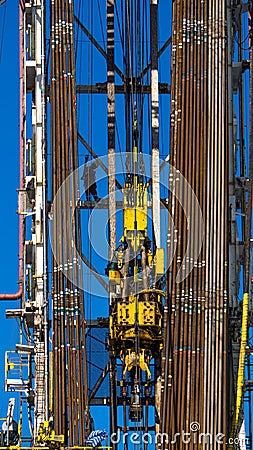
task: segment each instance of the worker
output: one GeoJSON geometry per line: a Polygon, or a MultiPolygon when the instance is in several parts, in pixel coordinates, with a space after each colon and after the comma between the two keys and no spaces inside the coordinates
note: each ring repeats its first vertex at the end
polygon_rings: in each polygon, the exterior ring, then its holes
{"type": "Polygon", "coordinates": [[[84,186],[85,190],[86,198],[87,201],[91,201],[91,195],[93,198],[95,202],[99,201],[98,194],[97,196],[97,191],[96,176],[95,171],[98,165],[96,161],[90,165],[87,164],[89,158],[87,154],[85,157],[85,162],[84,171],[82,176],[81,179],[84,180],[84,186]]]}

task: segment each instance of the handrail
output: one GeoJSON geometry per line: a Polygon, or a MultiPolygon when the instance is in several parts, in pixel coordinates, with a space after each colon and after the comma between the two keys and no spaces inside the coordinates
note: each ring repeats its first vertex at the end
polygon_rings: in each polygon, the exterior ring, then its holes
{"type": "MultiPolygon", "coordinates": [[[[17,445],[18,446],[13,445],[15,446],[1,447],[0,446],[0,450],[45,450],[52,450],[52,447],[37,446],[29,447],[21,447],[17,445]]],[[[85,450],[94,449],[94,447],[90,446],[68,446],[66,447],[59,447],[59,450],[85,450]]],[[[109,446],[98,446],[100,447],[96,447],[96,449],[105,450],[109,450],[113,448],[109,446]]]]}
{"type": "MultiPolygon", "coordinates": [[[[247,338],[248,311],[248,293],[244,293],[243,299],[242,322],[241,342],[240,347],[239,362],[237,380],[236,401],[234,414],[232,424],[231,436],[232,440],[236,437],[238,428],[240,414],[241,406],[243,395],[244,377],[245,369],[245,361],[247,338]]],[[[232,449],[234,444],[228,445],[228,449],[232,449]]]]}

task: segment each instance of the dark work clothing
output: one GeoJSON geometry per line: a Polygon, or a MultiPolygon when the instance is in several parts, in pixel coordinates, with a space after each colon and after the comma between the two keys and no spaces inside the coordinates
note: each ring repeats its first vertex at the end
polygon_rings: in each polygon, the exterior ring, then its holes
{"type": "Polygon", "coordinates": [[[95,201],[98,201],[96,178],[95,170],[97,166],[96,162],[89,166],[85,165],[83,174],[81,178],[84,182],[85,193],[86,195],[86,200],[89,201],[91,200],[91,194],[95,201]]]}
{"type": "Polygon", "coordinates": [[[95,182],[94,184],[92,184],[89,188],[85,189],[86,199],[87,201],[91,201],[91,194],[95,201],[98,201],[97,190],[97,186],[95,182]]]}

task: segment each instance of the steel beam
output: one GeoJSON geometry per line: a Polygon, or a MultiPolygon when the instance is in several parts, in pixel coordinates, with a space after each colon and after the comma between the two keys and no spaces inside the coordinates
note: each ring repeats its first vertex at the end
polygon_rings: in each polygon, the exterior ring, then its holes
{"type": "Polygon", "coordinates": [[[34,439],[36,440],[40,424],[48,417],[48,385],[47,376],[48,372],[46,355],[47,347],[45,344],[44,331],[44,326],[48,321],[47,317],[44,317],[47,300],[45,297],[46,293],[46,251],[46,193],[45,144],[45,97],[44,80],[45,76],[44,72],[45,68],[44,29],[45,25],[44,8],[43,0],[38,0],[36,4],[33,8],[32,16],[34,21],[35,61],[34,100],[32,111],[32,118],[33,134],[35,137],[35,153],[36,157],[35,164],[36,169],[35,172],[36,181],[35,185],[35,232],[33,235],[33,241],[35,248],[35,266],[34,270],[35,288],[35,297],[34,305],[37,310],[35,321],[34,339],[35,341],[35,403],[34,426],[34,439]]]}
{"type": "Polygon", "coordinates": [[[93,389],[89,396],[89,402],[94,398],[99,389],[109,372],[110,366],[110,364],[108,363],[102,372],[93,389]]]}
{"type": "Polygon", "coordinates": [[[116,248],[116,203],[115,180],[115,78],[114,69],[115,71],[114,62],[114,0],[107,0],[107,52],[108,56],[107,63],[107,79],[108,117],[108,188],[109,210],[109,242],[110,250],[109,259],[110,261],[116,248]]]}
{"type": "MultiPolygon", "coordinates": [[[[107,82],[102,82],[100,83],[96,83],[96,85],[77,85],[76,90],[78,94],[107,94],[107,82]]],[[[133,85],[132,90],[131,88],[132,93],[151,94],[151,85],[133,85]]],[[[170,86],[166,83],[158,83],[158,88],[159,94],[163,94],[166,95],[170,94],[171,90],[170,86]]],[[[127,94],[127,88],[125,84],[120,85],[115,85],[115,94],[127,94]]]]}
{"type": "MultiPolygon", "coordinates": [[[[156,248],[160,248],[160,174],[159,151],[159,99],[158,76],[158,7],[157,0],[150,0],[150,36],[151,58],[151,116],[152,124],[151,122],[152,130],[152,214],[155,242],[156,248]]],[[[161,414],[161,377],[158,375],[155,388],[155,406],[159,419],[161,414]]],[[[159,426],[157,425],[157,433],[159,430],[159,426]]]]}
{"type": "Polygon", "coordinates": [[[158,86],[158,30],[157,25],[158,21],[157,10],[158,7],[157,0],[151,0],[150,5],[150,34],[151,56],[151,102],[152,124],[152,207],[153,223],[156,247],[160,248],[160,180],[159,157],[159,109],[158,86]]]}
{"type": "MultiPolygon", "coordinates": [[[[107,0],[107,53],[108,57],[107,62],[107,94],[108,108],[107,112],[108,116],[108,189],[109,211],[109,262],[112,258],[116,247],[116,201],[115,178],[115,77],[114,70],[115,70],[114,59],[114,0],[107,0]]],[[[110,415],[110,426],[111,434],[117,432],[117,406],[116,383],[116,363],[115,359],[111,354],[110,361],[110,398],[111,402],[110,415]]],[[[113,443],[113,449],[116,450],[117,446],[113,443]]]]}

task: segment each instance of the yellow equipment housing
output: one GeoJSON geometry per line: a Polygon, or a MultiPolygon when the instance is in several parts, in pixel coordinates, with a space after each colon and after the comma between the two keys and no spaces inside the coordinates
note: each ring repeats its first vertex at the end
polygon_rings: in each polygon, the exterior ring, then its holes
{"type": "Polygon", "coordinates": [[[143,183],[136,184],[136,181],[135,184],[126,183],[123,190],[124,224],[124,233],[122,241],[126,239],[131,245],[134,251],[137,251],[138,249],[143,243],[147,237],[148,219],[147,213],[148,205],[148,198],[147,185],[143,183]]]}
{"type": "Polygon", "coordinates": [[[40,426],[37,441],[38,443],[43,444],[41,443],[47,444],[50,446],[54,444],[54,445],[53,449],[56,446],[64,443],[64,435],[56,435],[54,430],[52,428],[52,422],[50,421],[44,421],[40,426]]]}
{"type": "Polygon", "coordinates": [[[148,289],[141,292],[137,295],[132,295],[125,299],[119,299],[113,303],[110,318],[109,341],[110,347],[117,356],[121,358],[125,365],[124,375],[135,366],[139,366],[141,370],[147,373],[147,379],[151,379],[151,374],[149,368],[149,363],[153,356],[157,356],[163,347],[162,324],[162,297],[165,295],[164,292],[156,289],[148,289]],[[136,328],[136,322],[138,325],[138,331],[139,353],[135,352],[136,328]]]}
{"type": "Polygon", "coordinates": [[[163,249],[156,249],[156,255],[152,254],[150,242],[148,235],[148,184],[143,182],[143,178],[132,174],[124,185],[123,192],[123,223],[124,231],[121,241],[121,245],[116,252],[108,270],[110,290],[109,347],[116,357],[121,359],[124,367],[123,376],[134,367],[137,366],[147,374],[147,379],[151,378],[149,367],[151,359],[159,356],[163,343],[162,328],[164,291],[154,288],[146,288],[151,285],[148,279],[150,273],[158,275],[164,273],[164,254],[163,249]],[[135,348],[138,340],[138,350],[135,348]]]}
{"type": "Polygon", "coordinates": [[[126,299],[120,299],[114,304],[110,318],[110,340],[112,345],[121,349],[130,349],[132,346],[136,336],[135,326],[136,322],[138,323],[140,344],[141,348],[150,350],[156,347],[161,348],[163,339],[162,334],[162,297],[165,295],[164,292],[157,289],[147,289],[140,292],[137,296],[133,295],[126,299]]]}

